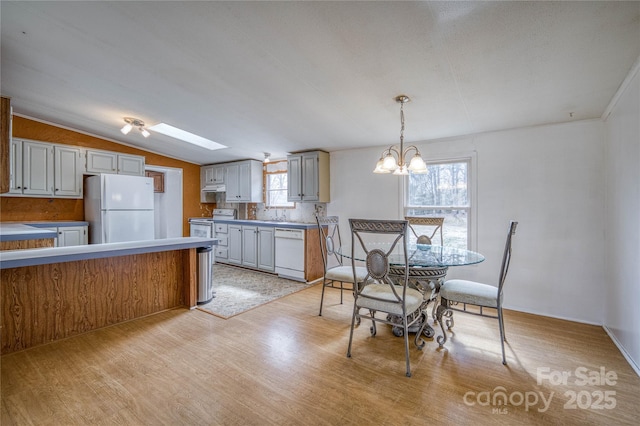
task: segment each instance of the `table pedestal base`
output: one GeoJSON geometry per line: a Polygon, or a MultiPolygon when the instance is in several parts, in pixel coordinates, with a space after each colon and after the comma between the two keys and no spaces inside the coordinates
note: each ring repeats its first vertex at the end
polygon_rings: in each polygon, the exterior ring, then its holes
{"type": "MultiPolygon", "coordinates": [[[[409,286],[420,291],[423,295],[424,300],[420,311],[427,313],[428,305],[433,302],[433,306],[431,316],[435,323],[437,322],[436,315],[437,301],[440,288],[449,267],[410,267],[408,280],[409,286]]],[[[402,321],[400,317],[389,315],[386,320],[401,325],[392,327],[392,331],[395,336],[402,337],[404,333],[402,326],[402,321]]],[[[389,275],[396,279],[402,280],[404,275],[404,267],[391,267],[389,275]]],[[[423,332],[424,336],[431,339],[435,334],[434,330],[429,324],[425,324],[423,332]]],[[[422,320],[410,327],[408,332],[417,333],[422,327],[422,320]]],[[[429,315],[425,313],[425,322],[429,315]]]]}

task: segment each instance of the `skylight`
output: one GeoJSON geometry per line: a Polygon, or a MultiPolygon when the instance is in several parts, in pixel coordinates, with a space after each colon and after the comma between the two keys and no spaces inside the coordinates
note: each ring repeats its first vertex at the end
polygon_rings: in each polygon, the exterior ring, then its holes
{"type": "Polygon", "coordinates": [[[194,134],[172,126],[165,123],[160,123],[148,128],[149,130],[169,136],[210,150],[216,150],[228,147],[226,146],[194,134]]]}

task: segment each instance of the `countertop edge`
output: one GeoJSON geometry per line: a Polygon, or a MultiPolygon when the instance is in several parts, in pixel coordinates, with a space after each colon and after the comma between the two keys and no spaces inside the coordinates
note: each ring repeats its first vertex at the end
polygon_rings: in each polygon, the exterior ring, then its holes
{"type": "Polygon", "coordinates": [[[230,224],[248,225],[253,226],[264,226],[278,228],[301,229],[316,229],[318,224],[314,223],[303,223],[289,222],[271,221],[255,220],[235,219],[221,220],[217,219],[213,222],[217,223],[230,224]]]}
{"type": "Polygon", "coordinates": [[[62,221],[36,222],[20,222],[23,224],[39,228],[56,227],[62,227],[85,226],[89,226],[89,221],[76,221],[64,220],[62,221]]]}
{"type": "Polygon", "coordinates": [[[214,238],[182,237],[176,238],[119,243],[97,244],[63,247],[44,248],[4,251],[0,252],[0,269],[6,269],[47,264],[111,257],[177,250],[212,246],[218,244],[219,240],[214,238]]]}

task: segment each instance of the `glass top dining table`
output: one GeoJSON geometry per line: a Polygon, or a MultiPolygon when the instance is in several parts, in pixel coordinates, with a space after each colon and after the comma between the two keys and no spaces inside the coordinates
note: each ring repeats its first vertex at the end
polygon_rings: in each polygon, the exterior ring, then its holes
{"type": "MultiPolygon", "coordinates": [[[[468,250],[449,246],[426,245],[411,243],[407,248],[408,264],[410,268],[443,268],[476,264],[486,260],[482,254],[468,250]]],[[[396,253],[392,253],[389,257],[390,264],[394,266],[399,266],[404,263],[402,254],[396,253]]],[[[351,258],[352,254],[350,248],[342,247],[338,253],[347,258],[351,258]]],[[[361,252],[355,254],[355,260],[365,261],[365,254],[361,252]]],[[[372,248],[379,248],[385,252],[389,245],[381,244],[378,247],[372,246],[372,248]]]]}
{"type": "MultiPolygon", "coordinates": [[[[424,300],[423,308],[426,310],[429,303],[433,302],[432,317],[436,319],[437,297],[441,285],[450,267],[478,264],[486,259],[482,254],[468,250],[448,246],[426,245],[413,243],[407,245],[408,271],[404,269],[404,256],[398,252],[398,247],[389,256],[390,276],[400,277],[407,272],[410,285],[418,290],[423,294],[424,300]]],[[[389,248],[389,244],[368,244],[369,250],[377,248],[386,253],[389,248]]],[[[347,258],[352,259],[351,248],[343,247],[337,253],[347,258]]],[[[429,338],[434,336],[434,330],[428,323],[423,330],[424,335],[429,338]]],[[[367,255],[361,250],[352,257],[357,261],[364,261],[367,255]]],[[[402,336],[402,327],[395,326],[391,328],[396,336],[402,336]]],[[[422,322],[409,328],[409,332],[415,332],[420,329],[422,322]]]]}

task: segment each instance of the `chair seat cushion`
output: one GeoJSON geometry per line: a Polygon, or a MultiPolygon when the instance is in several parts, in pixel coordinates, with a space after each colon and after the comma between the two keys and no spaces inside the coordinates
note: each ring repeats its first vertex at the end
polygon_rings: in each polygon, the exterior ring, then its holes
{"type": "Polygon", "coordinates": [[[472,281],[453,279],[445,282],[440,289],[440,296],[450,301],[470,304],[488,307],[497,308],[498,288],[493,286],[472,281]]]}
{"type": "MultiPolygon", "coordinates": [[[[360,296],[357,301],[357,306],[368,309],[385,312],[401,316],[402,314],[402,308],[392,290],[389,284],[374,284],[367,284],[362,290],[360,296]],[[374,297],[381,300],[368,299],[368,297],[374,297]]],[[[419,291],[411,288],[406,288],[406,312],[409,314],[417,310],[423,303],[423,296],[419,291]]],[[[395,289],[399,296],[402,296],[402,286],[395,285],[395,289]]]]}
{"type": "MultiPolygon", "coordinates": [[[[326,273],[325,276],[326,279],[335,281],[353,283],[353,273],[352,266],[340,266],[329,269],[326,273]]],[[[356,276],[360,282],[367,276],[367,272],[365,267],[356,267],[356,276]]]]}

